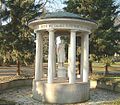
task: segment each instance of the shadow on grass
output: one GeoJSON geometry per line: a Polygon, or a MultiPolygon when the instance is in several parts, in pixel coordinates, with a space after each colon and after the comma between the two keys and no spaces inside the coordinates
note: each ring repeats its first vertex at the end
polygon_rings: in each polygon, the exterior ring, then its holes
{"type": "Polygon", "coordinates": [[[2,99],[0,99],[0,105],[15,105],[16,103],[15,102],[2,99]]]}

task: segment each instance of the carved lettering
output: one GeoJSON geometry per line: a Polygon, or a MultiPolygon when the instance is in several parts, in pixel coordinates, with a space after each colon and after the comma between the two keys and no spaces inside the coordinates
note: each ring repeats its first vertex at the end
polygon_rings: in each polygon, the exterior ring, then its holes
{"type": "Polygon", "coordinates": [[[58,23],[60,24],[45,24],[39,25],[40,30],[41,29],[44,29],[55,28],[53,29],[58,28],[63,28],[74,29],[78,29],[83,28],[84,29],[88,29],[88,27],[85,27],[78,24],[62,24],[58,23]]]}

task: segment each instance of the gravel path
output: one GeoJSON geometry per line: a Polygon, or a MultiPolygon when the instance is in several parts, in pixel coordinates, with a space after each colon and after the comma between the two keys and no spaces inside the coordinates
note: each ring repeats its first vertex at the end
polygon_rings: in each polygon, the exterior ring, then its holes
{"type": "MultiPolygon", "coordinates": [[[[44,104],[33,99],[32,96],[32,91],[31,93],[32,88],[30,87],[24,87],[20,88],[17,88],[6,90],[0,93],[0,99],[5,99],[10,101],[14,101],[18,103],[15,105],[50,105],[48,104],[44,104]]],[[[84,103],[74,104],[75,105],[98,105],[98,104],[100,105],[104,105],[103,102],[110,102],[117,99],[120,99],[120,93],[115,93],[107,90],[97,89],[91,89],[90,92],[90,99],[89,101],[84,103]]],[[[68,105],[67,103],[66,105],[68,105]]],[[[72,103],[71,105],[73,105],[72,103]]]]}
{"type": "MultiPolygon", "coordinates": [[[[15,105],[50,105],[48,104],[44,104],[33,99],[32,96],[32,90],[31,92],[32,88],[30,87],[23,87],[21,88],[17,88],[16,90],[16,88],[3,91],[1,92],[0,90],[0,99],[6,99],[4,100],[14,101],[18,103],[15,105]]],[[[90,100],[84,103],[74,104],[77,105],[104,105],[103,102],[110,102],[117,99],[120,99],[120,93],[115,93],[107,90],[97,89],[91,89],[90,92],[90,100]]],[[[34,71],[31,67],[31,69],[27,68],[22,68],[22,76],[16,76],[16,69],[15,67],[10,69],[9,71],[8,68],[5,67],[3,68],[4,67],[0,68],[0,83],[6,82],[17,79],[22,79],[30,77],[33,77],[34,71]]],[[[94,83],[94,85],[90,86],[94,88],[96,85],[96,83],[94,83]]],[[[107,104],[110,105],[112,104],[107,104]]],[[[71,105],[73,105],[72,103],[71,105]]]]}

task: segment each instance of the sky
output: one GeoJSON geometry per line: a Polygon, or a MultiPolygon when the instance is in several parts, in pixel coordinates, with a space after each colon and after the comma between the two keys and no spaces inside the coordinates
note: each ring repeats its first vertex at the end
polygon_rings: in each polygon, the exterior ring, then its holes
{"type": "MultiPolygon", "coordinates": [[[[49,12],[62,11],[64,9],[62,8],[66,6],[65,5],[64,3],[63,5],[64,1],[68,1],[66,0],[48,0],[49,1],[46,6],[48,12],[49,10],[49,12]]],[[[119,3],[120,5],[120,0],[115,0],[116,2],[117,5],[119,3]]],[[[36,2],[38,1],[40,0],[36,0],[36,2]]],[[[42,0],[45,1],[46,1],[46,0],[42,0]]],[[[5,24],[6,24],[6,23],[5,22],[5,24]]]]}
{"type": "MultiPolygon", "coordinates": [[[[47,7],[49,12],[59,11],[62,10],[63,7],[65,7],[64,3],[63,5],[64,1],[68,1],[66,0],[48,0],[51,2],[47,3],[47,6],[45,7],[47,7]]],[[[117,5],[119,3],[120,5],[120,0],[115,0],[116,2],[117,5]]]]}
{"type": "Polygon", "coordinates": [[[116,3],[120,3],[120,0],[116,0],[116,3]]]}
{"type": "Polygon", "coordinates": [[[49,12],[60,11],[62,11],[62,8],[66,6],[62,3],[65,3],[63,2],[67,0],[49,0],[49,1],[46,6],[47,7],[49,12]]]}

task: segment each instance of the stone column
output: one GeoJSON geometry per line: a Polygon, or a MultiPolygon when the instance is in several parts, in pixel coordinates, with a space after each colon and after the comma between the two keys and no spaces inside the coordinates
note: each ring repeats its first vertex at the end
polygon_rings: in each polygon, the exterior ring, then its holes
{"type": "Polygon", "coordinates": [[[55,65],[53,64],[55,63],[54,59],[55,61],[54,56],[55,56],[53,52],[54,52],[55,48],[54,47],[54,38],[55,34],[54,36],[54,30],[48,30],[49,34],[49,50],[48,54],[49,52],[48,57],[48,83],[52,83],[53,81],[53,72],[55,71],[54,68],[55,70],[55,65]]]}
{"type": "Polygon", "coordinates": [[[83,41],[84,39],[83,46],[83,53],[84,51],[83,58],[83,82],[88,82],[89,68],[89,34],[88,33],[84,34],[84,36],[83,41]]]}
{"type": "Polygon", "coordinates": [[[74,82],[75,84],[76,74],[75,76],[76,70],[76,31],[75,30],[71,30],[70,41],[70,53],[69,51],[70,56],[69,54],[70,59],[69,60],[70,64],[70,68],[69,71],[70,69],[69,74],[69,83],[73,84],[74,82]]]}
{"type": "Polygon", "coordinates": [[[83,61],[84,57],[84,35],[82,33],[81,38],[81,58],[80,59],[81,61],[80,64],[81,62],[80,66],[81,64],[80,71],[81,69],[80,78],[83,82],[83,63],[84,59],[83,61]]]}
{"type": "Polygon", "coordinates": [[[54,54],[53,59],[53,63],[54,61],[53,66],[53,78],[57,77],[56,76],[56,49],[55,38],[54,39],[54,45],[53,56],[54,54]]]}
{"type": "Polygon", "coordinates": [[[71,58],[71,54],[70,43],[68,46],[68,79],[70,76],[69,77],[70,74],[70,64],[71,58]]]}
{"type": "Polygon", "coordinates": [[[41,32],[36,32],[36,51],[35,64],[35,80],[37,80],[37,81],[41,79],[42,77],[43,61],[43,42],[42,44],[43,39],[41,34],[39,33],[41,32]]]}

